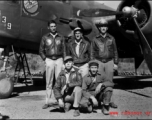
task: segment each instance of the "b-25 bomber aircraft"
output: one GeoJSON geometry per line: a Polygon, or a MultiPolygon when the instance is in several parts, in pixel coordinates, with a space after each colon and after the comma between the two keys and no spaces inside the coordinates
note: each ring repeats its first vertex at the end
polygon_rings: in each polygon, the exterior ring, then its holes
{"type": "MultiPolygon", "coordinates": [[[[6,48],[7,46],[11,46],[11,51],[18,53],[31,53],[38,54],[41,37],[48,32],[47,26],[48,20],[55,20],[58,25],[58,31],[66,37],[68,41],[68,36],[74,28],[78,26],[82,28],[85,36],[89,37],[90,41],[97,31],[95,24],[103,17],[109,21],[109,33],[115,37],[118,49],[118,53],[120,58],[135,58],[135,66],[137,69],[141,62],[145,59],[150,70],[152,73],[152,53],[151,49],[152,45],[152,9],[152,1],[148,0],[134,0],[110,1],[114,4],[110,4],[105,1],[85,1],[63,0],[48,0],[44,1],[36,0],[7,0],[3,1],[0,1],[0,48],[6,48]],[[116,8],[113,7],[115,3],[116,8]]],[[[0,98],[5,98],[11,95],[13,86],[12,80],[7,78],[2,79],[4,80],[0,80],[0,98]]]]}

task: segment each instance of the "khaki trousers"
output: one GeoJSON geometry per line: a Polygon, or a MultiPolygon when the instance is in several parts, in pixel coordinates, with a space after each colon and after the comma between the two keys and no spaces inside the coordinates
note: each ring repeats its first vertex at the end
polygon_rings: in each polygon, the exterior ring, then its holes
{"type": "Polygon", "coordinates": [[[51,98],[52,92],[52,87],[54,76],[54,72],[55,74],[55,78],[57,79],[58,76],[61,71],[63,64],[63,58],[60,58],[56,60],[51,60],[53,59],[46,58],[45,62],[46,64],[46,104],[48,104],[49,100],[50,96],[51,98]]]}
{"type": "Polygon", "coordinates": [[[72,94],[70,95],[66,95],[64,99],[65,103],[68,102],[69,103],[73,103],[73,107],[79,107],[80,102],[82,95],[82,91],[81,87],[77,86],[78,87],[75,87],[72,94]]]}
{"type": "Polygon", "coordinates": [[[101,75],[103,77],[106,79],[107,79],[113,82],[113,70],[114,64],[113,60],[109,61],[110,62],[104,63],[102,62],[97,60],[99,64],[99,68],[98,71],[101,75]]]}
{"type": "MultiPolygon", "coordinates": [[[[97,60],[99,64],[99,70],[98,70],[101,75],[101,76],[110,81],[113,82],[113,74],[114,70],[113,69],[114,65],[114,61],[112,60],[106,63],[104,63],[100,61],[97,60]]],[[[114,103],[114,98],[112,97],[111,96],[111,101],[113,101],[114,103]]]]}
{"type": "MultiPolygon", "coordinates": [[[[94,94],[96,93],[94,93],[95,91],[90,92],[90,95],[91,93],[94,97],[95,96],[95,99],[96,98],[98,102],[98,106],[102,105],[102,104],[106,105],[110,105],[109,104],[111,100],[112,95],[112,91],[113,91],[111,87],[106,87],[105,89],[99,92],[96,96],[94,94]]],[[[89,98],[88,98],[84,96],[83,96],[80,102],[80,106],[82,111],[85,112],[90,112],[93,110],[91,109],[90,108],[91,102],[90,104],[89,98]]]]}

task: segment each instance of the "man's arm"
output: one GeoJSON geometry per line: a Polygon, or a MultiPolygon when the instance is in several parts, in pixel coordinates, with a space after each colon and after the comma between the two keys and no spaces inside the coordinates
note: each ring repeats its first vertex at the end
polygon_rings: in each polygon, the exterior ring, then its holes
{"type": "Polygon", "coordinates": [[[89,92],[87,92],[88,87],[87,84],[87,78],[84,77],[82,84],[82,90],[84,97],[89,98],[92,96],[89,92]]]}
{"type": "Polygon", "coordinates": [[[87,50],[89,58],[90,61],[91,59],[91,44],[88,42],[87,50]]]}
{"type": "Polygon", "coordinates": [[[61,89],[61,76],[59,75],[55,84],[54,89],[53,87],[54,95],[57,100],[62,98],[61,89]]]}
{"type": "Polygon", "coordinates": [[[62,42],[63,54],[63,58],[65,58],[66,54],[66,49],[65,38],[63,36],[62,39],[63,41],[62,42]]]}
{"type": "Polygon", "coordinates": [[[117,66],[118,62],[118,55],[116,43],[114,38],[113,37],[113,42],[114,54],[114,64],[116,64],[117,66]]]}
{"type": "Polygon", "coordinates": [[[94,38],[91,43],[90,54],[90,60],[93,60],[94,58],[94,45],[95,47],[94,38]]]}
{"type": "Polygon", "coordinates": [[[44,43],[45,39],[46,38],[42,37],[39,49],[39,53],[42,59],[45,61],[46,57],[45,52],[45,41],[44,43]]]}
{"type": "Polygon", "coordinates": [[[74,82],[69,83],[69,87],[82,86],[82,78],[81,74],[77,72],[76,75],[76,81],[72,81],[74,82]]]}
{"type": "Polygon", "coordinates": [[[67,47],[66,52],[67,50],[67,56],[72,56],[71,49],[70,48],[70,44],[72,43],[68,42],[66,46],[67,47]]]}

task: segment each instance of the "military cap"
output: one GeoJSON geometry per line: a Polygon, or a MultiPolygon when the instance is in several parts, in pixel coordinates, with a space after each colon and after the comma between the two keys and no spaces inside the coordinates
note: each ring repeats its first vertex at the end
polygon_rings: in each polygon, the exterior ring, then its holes
{"type": "Polygon", "coordinates": [[[94,25],[98,26],[96,27],[108,26],[108,21],[106,19],[102,19],[94,25]]]}
{"type": "Polygon", "coordinates": [[[67,61],[73,61],[73,58],[70,56],[66,56],[64,59],[65,64],[67,61]]]}
{"type": "Polygon", "coordinates": [[[75,34],[76,31],[78,31],[82,32],[82,29],[79,27],[77,27],[73,30],[75,34]]]}
{"type": "Polygon", "coordinates": [[[91,60],[89,63],[89,67],[93,66],[97,66],[98,68],[99,64],[96,60],[91,60]]]}

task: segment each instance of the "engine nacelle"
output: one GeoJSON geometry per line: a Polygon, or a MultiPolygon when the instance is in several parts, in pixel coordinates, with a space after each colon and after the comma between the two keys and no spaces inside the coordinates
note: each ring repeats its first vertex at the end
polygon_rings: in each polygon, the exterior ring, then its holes
{"type": "MultiPolygon", "coordinates": [[[[124,9],[124,7],[126,7],[125,10],[129,11],[126,6],[130,7],[132,6],[136,8],[140,11],[142,15],[138,17],[137,18],[138,23],[141,29],[148,41],[151,46],[152,44],[152,28],[151,30],[152,26],[152,1],[144,0],[133,0],[135,1],[128,0],[123,0],[125,1],[121,2],[117,9],[119,11],[123,11],[124,9]]],[[[118,24],[123,32],[124,33],[125,33],[128,38],[132,40],[134,40],[135,34],[134,29],[135,31],[135,27],[133,21],[133,20],[126,17],[125,19],[125,17],[119,18],[117,17],[118,21],[117,19],[118,24]]]]}

